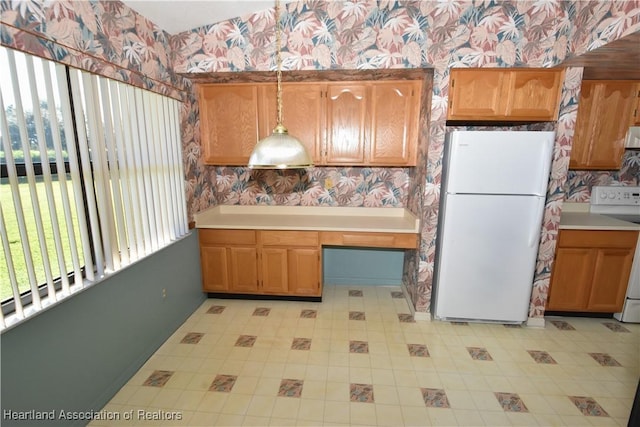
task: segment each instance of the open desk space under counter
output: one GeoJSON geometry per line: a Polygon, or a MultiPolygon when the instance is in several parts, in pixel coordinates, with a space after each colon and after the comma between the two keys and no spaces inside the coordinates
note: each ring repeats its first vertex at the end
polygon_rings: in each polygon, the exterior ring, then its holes
{"type": "Polygon", "coordinates": [[[417,249],[419,244],[419,220],[408,209],[394,208],[308,207],[219,205],[196,214],[195,221],[199,235],[203,282],[203,290],[213,296],[256,297],[277,297],[320,301],[322,296],[322,247],[345,247],[407,249],[417,249]]]}

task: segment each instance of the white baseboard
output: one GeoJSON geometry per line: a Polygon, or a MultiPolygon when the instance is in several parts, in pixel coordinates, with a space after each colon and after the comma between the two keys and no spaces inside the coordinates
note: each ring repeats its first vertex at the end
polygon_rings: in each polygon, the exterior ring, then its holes
{"type": "Polygon", "coordinates": [[[539,328],[544,328],[545,326],[545,318],[543,317],[539,317],[533,318],[529,317],[526,323],[527,328],[528,327],[539,328]]]}
{"type": "Polygon", "coordinates": [[[410,297],[404,281],[401,286],[402,291],[405,298],[409,307],[411,313],[415,321],[431,321],[431,313],[423,312],[416,312],[414,305],[410,297]]]}

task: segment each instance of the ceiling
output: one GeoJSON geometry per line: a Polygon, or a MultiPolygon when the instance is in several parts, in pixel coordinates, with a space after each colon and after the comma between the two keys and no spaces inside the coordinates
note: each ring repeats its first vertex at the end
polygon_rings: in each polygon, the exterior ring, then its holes
{"type": "Polygon", "coordinates": [[[275,0],[143,0],[123,0],[124,3],[151,21],[170,34],[175,34],[202,26],[212,24],[233,18],[244,16],[275,7],[275,0]]]}

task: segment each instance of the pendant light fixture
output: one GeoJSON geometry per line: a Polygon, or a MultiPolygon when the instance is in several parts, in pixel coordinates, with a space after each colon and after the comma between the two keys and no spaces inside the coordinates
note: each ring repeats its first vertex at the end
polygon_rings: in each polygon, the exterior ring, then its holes
{"type": "Polygon", "coordinates": [[[305,146],[296,138],[288,134],[287,128],[283,125],[282,100],[282,75],[280,13],[280,1],[276,0],[275,13],[276,32],[277,84],[277,91],[276,95],[277,107],[277,123],[271,135],[259,141],[256,145],[250,157],[248,167],[252,169],[289,169],[304,168],[313,166],[313,162],[305,146]]]}

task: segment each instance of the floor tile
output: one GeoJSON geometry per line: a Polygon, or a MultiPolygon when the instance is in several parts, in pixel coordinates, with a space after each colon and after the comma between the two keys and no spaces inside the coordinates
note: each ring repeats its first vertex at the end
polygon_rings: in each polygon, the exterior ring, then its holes
{"type": "Polygon", "coordinates": [[[350,313],[349,311],[349,320],[357,320],[362,321],[366,320],[366,317],[364,312],[355,311],[351,311],[350,313]]]}
{"type": "Polygon", "coordinates": [[[559,320],[552,320],[549,322],[557,328],[557,329],[567,331],[574,331],[575,329],[572,325],[565,321],[559,320]]]}
{"type": "Polygon", "coordinates": [[[163,387],[169,380],[174,373],[173,371],[156,370],[151,374],[143,384],[144,386],[159,387],[163,387]]]}
{"type": "Polygon", "coordinates": [[[316,310],[305,309],[301,311],[300,316],[302,318],[314,319],[317,318],[317,310],[316,310]]]}
{"type": "Polygon", "coordinates": [[[430,355],[426,345],[418,344],[407,344],[408,349],[410,356],[415,357],[429,357],[430,355]]]}
{"type": "Polygon", "coordinates": [[[618,323],[610,322],[603,322],[602,325],[603,325],[609,329],[614,332],[618,332],[629,333],[631,332],[626,328],[618,323]]]}
{"type": "Polygon", "coordinates": [[[604,353],[589,353],[589,357],[590,356],[601,365],[603,366],[607,366],[618,367],[622,366],[619,362],[608,354],[604,353]]]}
{"type": "Polygon", "coordinates": [[[527,407],[517,394],[513,393],[495,392],[495,396],[502,407],[504,411],[513,412],[528,412],[527,407]]]}
{"type": "Polygon", "coordinates": [[[255,343],[257,338],[256,336],[246,335],[241,335],[237,340],[235,344],[235,346],[240,347],[252,347],[255,343]]]}
{"type": "Polygon", "coordinates": [[[268,316],[270,313],[271,309],[269,308],[261,307],[257,307],[253,312],[253,316],[268,316]]]}
{"type": "Polygon", "coordinates": [[[235,383],[238,377],[234,375],[217,375],[214,379],[209,388],[210,391],[225,392],[229,392],[232,390],[235,383]]]}
{"type": "Polygon", "coordinates": [[[352,402],[373,403],[374,401],[374,396],[373,385],[369,384],[356,384],[352,383],[350,386],[350,399],[352,402]]]}
{"type": "Polygon", "coordinates": [[[425,405],[428,407],[447,408],[451,408],[446,394],[443,389],[439,389],[421,388],[421,390],[425,405]]]}
{"type": "Polygon", "coordinates": [[[369,347],[367,342],[361,341],[350,341],[349,344],[349,352],[352,353],[368,354],[369,352],[369,347]]]}
{"type": "Polygon", "coordinates": [[[488,351],[484,348],[474,347],[467,347],[467,350],[469,354],[473,360],[491,361],[493,360],[491,356],[488,351]]]}
{"type": "Polygon", "coordinates": [[[203,333],[198,333],[192,332],[187,334],[186,334],[182,340],[179,342],[186,344],[198,344],[204,335],[203,333]]]}
{"type": "Polygon", "coordinates": [[[549,353],[545,351],[531,350],[526,350],[536,363],[551,364],[557,364],[557,363],[549,353]]]}
{"type": "Polygon", "coordinates": [[[583,415],[590,416],[609,417],[608,413],[591,397],[577,396],[569,396],[569,398],[574,404],[583,414],[583,415]]]}
{"type": "Polygon", "coordinates": [[[279,390],[278,392],[278,396],[285,397],[292,397],[297,398],[301,397],[304,382],[303,380],[289,379],[283,379],[280,384],[279,390]]]}
{"type": "Polygon", "coordinates": [[[311,346],[311,339],[305,338],[294,338],[291,347],[291,349],[296,350],[310,350],[311,346]]]}

